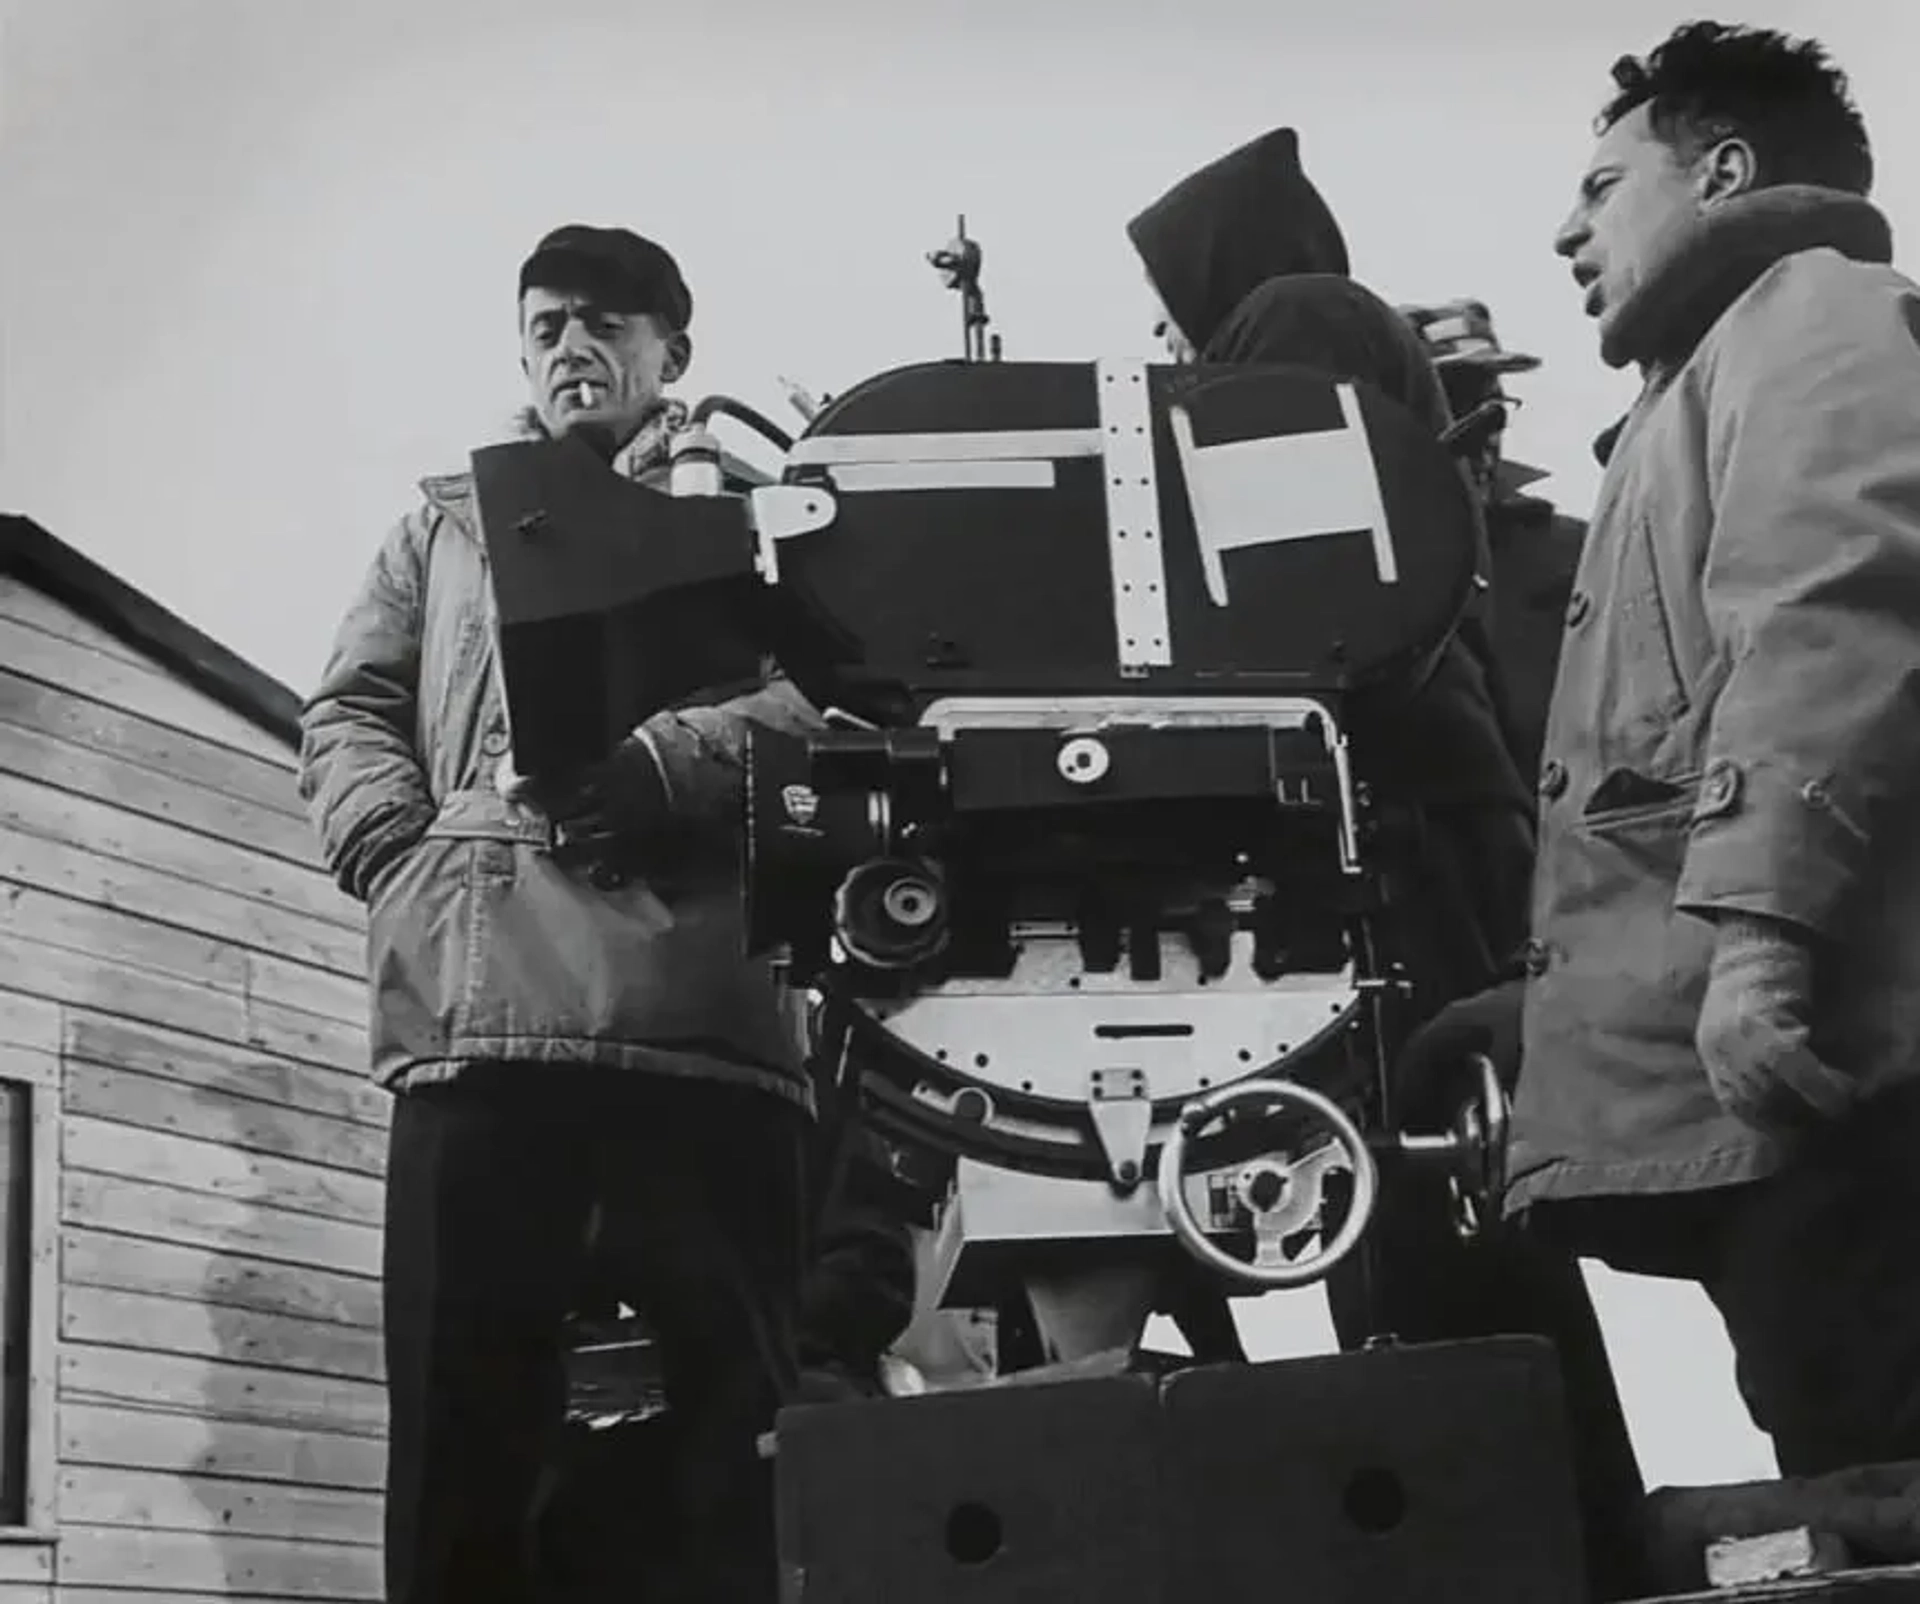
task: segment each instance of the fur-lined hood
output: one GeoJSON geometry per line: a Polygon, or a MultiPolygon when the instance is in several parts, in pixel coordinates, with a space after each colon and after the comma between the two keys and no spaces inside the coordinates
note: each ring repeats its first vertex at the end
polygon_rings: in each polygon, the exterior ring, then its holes
{"type": "MultiPolygon", "coordinates": [[[[1677,227],[1602,337],[1601,356],[1610,367],[1640,365],[1653,379],[1680,367],[1712,326],[1767,270],[1786,257],[1811,249],[1831,248],[1852,260],[1882,264],[1892,261],[1892,231],[1884,215],[1862,196],[1812,185],[1778,185],[1740,196],[1677,227]]],[[[1629,419],[1624,415],[1595,437],[1592,454],[1603,467],[1608,463],[1629,419]]]]}
{"type": "Polygon", "coordinates": [[[1883,214],[1862,196],[1811,185],[1778,185],[1738,196],[1679,224],[1657,248],[1642,279],[1617,309],[1602,338],[1601,355],[1608,365],[1670,368],[1684,362],[1718,318],[1777,261],[1802,251],[1829,247],[1854,260],[1884,265],[1892,260],[1892,232],[1883,214]]]}

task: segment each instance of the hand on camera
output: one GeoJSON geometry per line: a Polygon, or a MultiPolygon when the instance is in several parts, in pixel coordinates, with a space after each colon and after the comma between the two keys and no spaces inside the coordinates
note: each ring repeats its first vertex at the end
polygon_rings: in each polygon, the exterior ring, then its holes
{"type": "Polygon", "coordinates": [[[631,735],[600,761],[562,779],[536,788],[532,796],[554,826],[553,856],[562,861],[591,861],[630,854],[668,815],[668,798],[664,778],[650,746],[641,738],[631,735]]]}
{"type": "Polygon", "coordinates": [[[1400,1054],[1395,1074],[1403,1117],[1430,1122],[1449,1120],[1461,1097],[1477,1084],[1466,1072],[1469,1058],[1482,1053],[1492,1061],[1502,1087],[1511,1095],[1519,1073],[1524,981],[1515,979],[1445,1005],[1409,1037],[1400,1054]]]}

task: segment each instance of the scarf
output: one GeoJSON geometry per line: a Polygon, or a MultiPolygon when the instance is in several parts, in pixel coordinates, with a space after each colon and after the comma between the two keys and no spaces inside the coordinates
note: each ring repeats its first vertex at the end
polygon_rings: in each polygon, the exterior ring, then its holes
{"type": "MultiPolygon", "coordinates": [[[[673,436],[687,425],[691,411],[685,402],[676,398],[663,398],[645,418],[631,439],[617,451],[611,463],[612,469],[623,477],[637,481],[668,467],[673,436]]],[[[547,432],[532,407],[523,407],[514,417],[514,438],[526,440],[547,438],[547,432]]]]}

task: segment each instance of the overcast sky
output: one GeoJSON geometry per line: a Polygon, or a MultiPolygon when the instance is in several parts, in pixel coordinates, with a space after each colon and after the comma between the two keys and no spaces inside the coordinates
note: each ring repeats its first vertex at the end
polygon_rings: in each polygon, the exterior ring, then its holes
{"type": "MultiPolygon", "coordinates": [[[[958,354],[958,305],[924,261],[963,210],[986,249],[986,297],[1010,358],[1154,356],[1150,308],[1121,222],[1184,172],[1267,128],[1289,122],[1351,242],[1355,274],[1394,301],[1475,295],[1491,301],[1503,338],[1548,360],[1514,386],[1524,399],[1511,447],[1556,474],[1547,490],[1584,512],[1597,479],[1586,442],[1630,400],[1630,382],[1601,368],[1550,232],[1569,204],[1613,57],[1648,48],[1693,11],[1637,0],[1578,7],[1544,0],[973,0],[918,21],[896,0],[667,5],[651,0],[0,0],[0,335],[0,508],[26,513],[298,690],[311,685],[340,611],[383,531],[410,506],[418,476],[460,469],[520,402],[513,310],[516,265],[537,236],[560,221],[625,222],[670,244],[694,285],[696,358],[685,392],[728,391],[785,418],[777,374],[829,391],[906,362],[958,354]]],[[[1734,1398],[1718,1324],[1695,1291],[1596,1277],[1647,1469],[1657,1481],[1765,1474],[1770,1462],[1734,1398]]],[[[1880,156],[1879,199],[1903,244],[1920,228],[1920,7],[1907,0],[1780,0],[1716,15],[1822,36],[1852,74],[1880,156]]],[[[1322,1340],[1317,1294],[1263,1305],[1255,1325],[1271,1351],[1322,1340]]]]}

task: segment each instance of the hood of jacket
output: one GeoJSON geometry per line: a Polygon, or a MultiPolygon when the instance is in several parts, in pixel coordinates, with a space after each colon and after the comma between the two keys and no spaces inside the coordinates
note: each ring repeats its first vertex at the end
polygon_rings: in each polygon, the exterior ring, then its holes
{"type": "Polygon", "coordinates": [[[1350,264],[1345,240],[1326,202],[1302,170],[1297,131],[1280,127],[1246,143],[1181,180],[1125,225],[1168,314],[1197,350],[1206,347],[1238,303],[1269,278],[1306,274],[1347,275],[1350,264]]]}
{"type": "MultiPolygon", "coordinates": [[[[1610,367],[1637,364],[1652,378],[1680,367],[1719,317],[1777,261],[1807,249],[1832,248],[1853,260],[1885,264],[1893,259],[1891,228],[1883,214],[1866,199],[1849,193],[1811,185],[1778,185],[1740,196],[1680,223],[1652,255],[1647,272],[1619,308],[1601,338],[1601,356],[1610,367]]],[[[1598,464],[1607,466],[1632,416],[1630,411],[1601,431],[1592,444],[1598,464]]]]}

